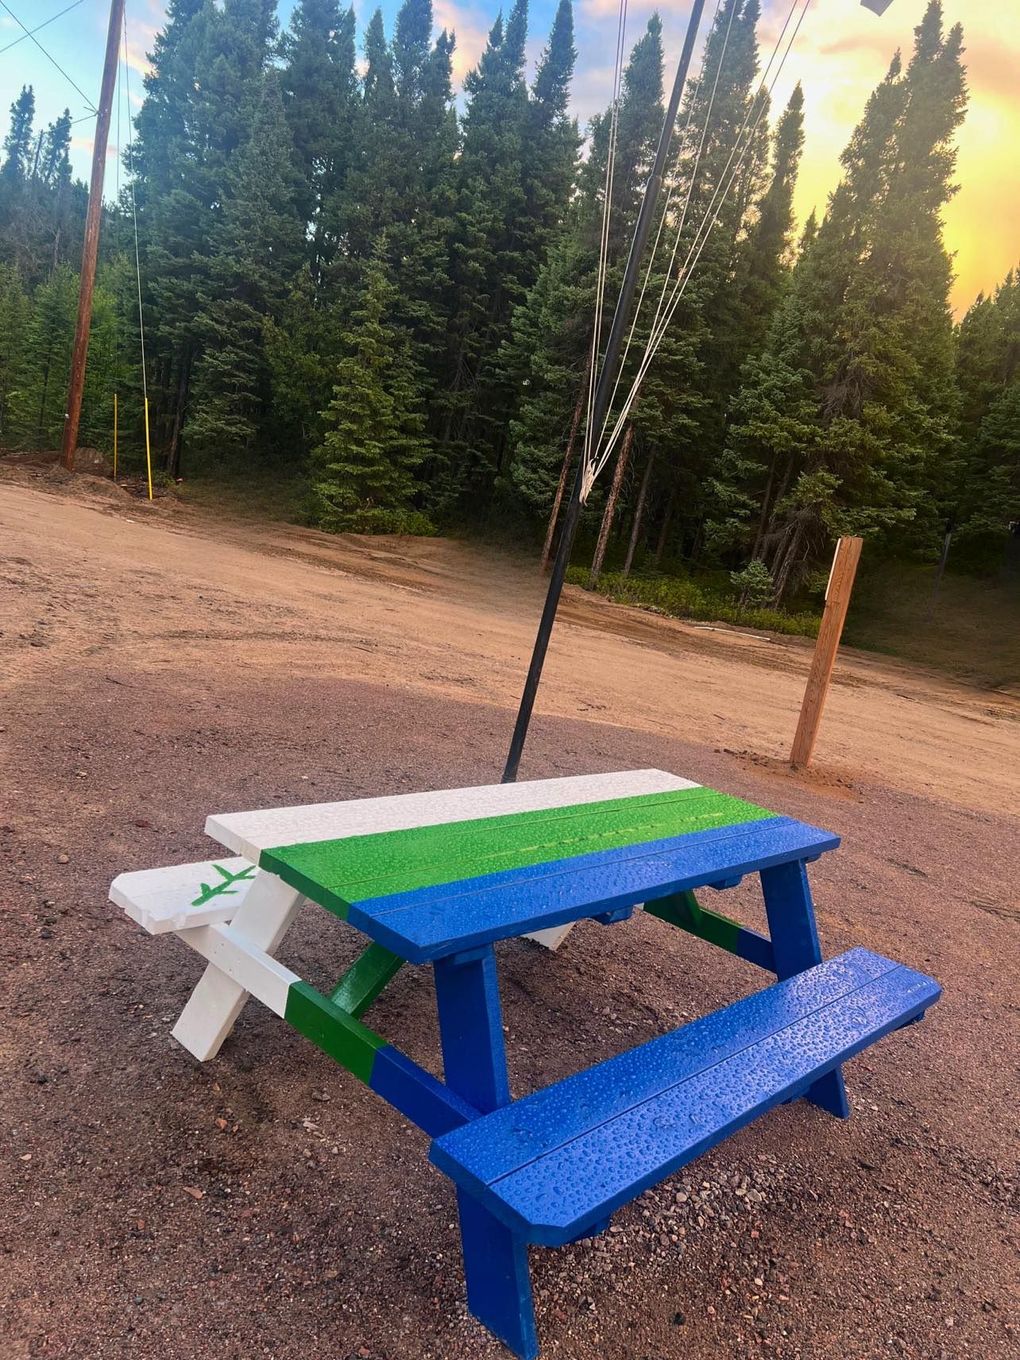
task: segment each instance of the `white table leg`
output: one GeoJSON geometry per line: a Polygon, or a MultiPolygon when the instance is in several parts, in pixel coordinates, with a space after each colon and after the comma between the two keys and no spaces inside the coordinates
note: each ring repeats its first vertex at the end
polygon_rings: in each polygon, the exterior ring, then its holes
{"type": "MultiPolygon", "coordinates": [[[[249,995],[248,991],[214,965],[209,964],[181,1014],[172,1032],[174,1038],[202,1062],[214,1057],[229,1034],[249,995]]],[[[232,931],[271,955],[277,948],[303,900],[301,893],[267,871],[260,870],[231,921],[232,931]]]]}

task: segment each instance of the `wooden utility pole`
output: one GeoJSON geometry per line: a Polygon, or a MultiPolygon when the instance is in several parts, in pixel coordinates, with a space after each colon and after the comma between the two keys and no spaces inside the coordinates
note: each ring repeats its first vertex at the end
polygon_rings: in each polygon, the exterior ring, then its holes
{"type": "Polygon", "coordinates": [[[860,537],[842,537],[837,544],[825,600],[823,615],[790,758],[793,767],[806,766],[810,763],[826,699],[848,609],[863,542],[860,537]]]}
{"type": "Polygon", "coordinates": [[[125,0],[111,0],[110,17],[95,136],[80,279],[79,302],[61,452],[62,464],[73,471],[76,450],[88,351],[95,277],[101,222],[104,176],[125,0]]]}

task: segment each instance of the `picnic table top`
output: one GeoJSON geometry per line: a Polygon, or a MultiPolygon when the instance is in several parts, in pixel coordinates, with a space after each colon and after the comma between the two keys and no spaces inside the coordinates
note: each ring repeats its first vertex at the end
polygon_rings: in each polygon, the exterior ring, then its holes
{"type": "Polygon", "coordinates": [[[701,886],[728,883],[746,873],[788,861],[811,859],[839,844],[837,836],[660,770],[642,770],[210,816],[205,827],[212,837],[275,875],[402,957],[416,963],[587,917],[626,913],[639,903],[701,886]]]}

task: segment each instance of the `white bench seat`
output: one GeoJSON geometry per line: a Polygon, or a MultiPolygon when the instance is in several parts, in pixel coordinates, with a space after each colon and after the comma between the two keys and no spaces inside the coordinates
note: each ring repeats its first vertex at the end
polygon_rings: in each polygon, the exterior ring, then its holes
{"type": "Polygon", "coordinates": [[[150,934],[157,935],[232,920],[256,875],[256,866],[244,857],[225,857],[220,859],[130,872],[119,875],[111,885],[109,898],[150,934]]]}

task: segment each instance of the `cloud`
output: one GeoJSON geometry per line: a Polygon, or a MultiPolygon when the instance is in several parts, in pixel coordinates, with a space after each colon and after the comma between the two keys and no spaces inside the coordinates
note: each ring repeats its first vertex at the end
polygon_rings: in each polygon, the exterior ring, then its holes
{"type": "MultiPolygon", "coordinates": [[[[961,189],[945,212],[946,242],[956,261],[955,305],[962,310],[980,289],[989,290],[1015,262],[1020,249],[1015,223],[1020,220],[1020,181],[1015,150],[1020,135],[1020,6],[1006,0],[943,0],[947,25],[960,20],[964,24],[970,98],[968,117],[960,133],[957,178],[961,189]]],[[[804,84],[806,141],[796,206],[801,221],[814,206],[822,210],[840,175],[839,157],[875,85],[882,79],[897,46],[907,55],[928,0],[897,0],[880,19],[853,0],[817,0],[809,8],[795,46],[775,90],[772,106],[778,113],[798,79],[804,84]]],[[[579,55],[572,95],[573,110],[582,125],[609,102],[619,0],[575,0],[575,41],[579,55]]],[[[435,26],[456,32],[453,72],[457,89],[479,58],[498,7],[508,10],[510,0],[435,0],[435,26]]],[[[626,47],[631,50],[655,10],[662,17],[667,83],[680,52],[692,0],[629,0],[626,47]]],[[[132,105],[140,103],[148,53],[165,18],[165,0],[134,0],[128,10],[132,105]]],[[[784,23],[791,0],[764,0],[759,37],[765,60],[784,23]]],[[[531,71],[546,41],[553,5],[533,3],[528,55],[531,71]]],[[[696,69],[715,4],[709,0],[695,62],[696,69]]],[[[95,7],[96,22],[106,33],[103,6],[95,7]]],[[[386,10],[390,23],[398,0],[387,0],[386,10]]]]}
{"type": "Polygon", "coordinates": [[[159,0],[148,0],[144,13],[132,6],[127,13],[127,63],[131,71],[135,72],[144,77],[152,69],[147,55],[152,49],[156,35],[166,22],[165,5],[159,0]]]}
{"type": "Polygon", "coordinates": [[[489,12],[487,6],[461,5],[452,0],[434,0],[434,19],[437,30],[453,31],[456,35],[456,44],[452,59],[453,80],[457,89],[461,86],[466,75],[475,67],[484,48],[495,14],[494,10],[489,12]]]}

